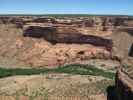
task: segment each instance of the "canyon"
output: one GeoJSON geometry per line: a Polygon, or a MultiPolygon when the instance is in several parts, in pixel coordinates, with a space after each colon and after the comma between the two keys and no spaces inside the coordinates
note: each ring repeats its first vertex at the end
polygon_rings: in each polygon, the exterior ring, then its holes
{"type": "MultiPolygon", "coordinates": [[[[133,45],[133,16],[88,16],[86,17],[60,16],[0,16],[0,68],[4,68],[13,70],[18,69],[47,69],[51,72],[46,75],[31,75],[30,77],[26,76],[12,76],[6,79],[2,78],[0,80],[0,93],[14,93],[23,89],[22,84],[27,85],[28,93],[35,87],[36,90],[39,84],[42,88],[41,82],[48,84],[43,87],[50,89],[50,96],[53,95],[56,97],[60,95],[68,96],[67,93],[71,96],[68,91],[72,92],[73,95],[81,95],[80,91],[85,92],[89,90],[83,91],[82,88],[86,89],[87,86],[90,90],[95,90],[96,85],[92,89],[91,86],[93,83],[102,82],[105,84],[112,84],[115,79],[115,88],[117,92],[118,96],[118,100],[130,100],[130,98],[133,98],[133,83],[133,79],[129,77],[133,77],[133,45]],[[64,66],[72,65],[79,66],[74,64],[88,65],[87,66],[88,69],[85,67],[79,67],[80,73],[85,70],[84,76],[80,75],[76,75],[72,76],[67,73],[59,74],[58,68],[67,68],[64,66]],[[116,78],[111,79],[105,75],[106,77],[94,75],[90,76],[86,73],[90,67],[88,66],[96,66],[97,70],[103,70],[108,72],[116,73],[116,78]],[[4,85],[2,82],[8,83],[10,80],[11,85],[9,87],[4,85]],[[50,79],[52,79],[55,84],[52,84],[50,79]],[[59,81],[56,80],[56,77],[59,78],[59,81]],[[79,86],[79,90],[75,89],[79,86]],[[16,83],[11,81],[13,79],[16,83]],[[77,94],[74,92],[78,90],[77,94]],[[93,81],[87,81],[91,79],[93,81]],[[58,86],[58,89],[54,87],[58,86]],[[56,92],[54,95],[54,90],[56,92]],[[44,81],[40,80],[43,79],[44,81]],[[89,77],[89,79],[86,78],[89,77]],[[29,81],[32,80],[32,82],[29,81]]],[[[86,98],[90,96],[90,100],[107,100],[108,94],[104,95],[101,88],[100,88],[98,93],[95,92],[86,94],[86,98]],[[96,99],[100,97],[102,99],[96,99]]],[[[67,72],[67,69],[61,69],[61,71],[67,72]]],[[[8,100],[10,100],[11,96],[7,96],[8,100]]],[[[76,73],[71,71],[74,67],[69,72],[76,73]]],[[[25,95],[24,98],[28,98],[25,95]]],[[[49,100],[55,100],[54,98],[49,100]]],[[[88,98],[82,99],[87,100],[88,98]]],[[[38,100],[43,100],[41,99],[35,99],[38,100]]],[[[79,69],[77,67],[76,71],[79,69]]],[[[76,100],[75,98],[71,100],[76,100]]]]}

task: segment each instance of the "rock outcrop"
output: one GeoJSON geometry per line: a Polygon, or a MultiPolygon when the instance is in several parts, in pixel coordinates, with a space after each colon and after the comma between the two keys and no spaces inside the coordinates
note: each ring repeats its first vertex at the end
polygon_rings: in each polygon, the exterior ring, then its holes
{"type": "Polygon", "coordinates": [[[35,26],[31,26],[29,27],[25,30],[23,35],[26,36],[39,38],[43,38],[52,43],[69,43],[84,44],[92,44],[92,45],[104,47],[108,49],[109,50],[111,50],[113,45],[112,40],[108,39],[105,39],[101,37],[90,35],[85,35],[79,32],[75,29],[70,27],[60,27],[56,28],[52,27],[43,27],[35,26]]]}
{"type": "MultiPolygon", "coordinates": [[[[129,75],[129,72],[124,71],[121,69],[120,68],[117,72],[116,79],[116,89],[117,93],[116,91],[118,99],[119,100],[132,100],[133,96],[133,76],[132,78],[133,74],[131,76],[131,72],[129,75]]],[[[128,69],[130,69],[130,72],[133,71],[132,69],[133,69],[132,67],[128,69]]]]}

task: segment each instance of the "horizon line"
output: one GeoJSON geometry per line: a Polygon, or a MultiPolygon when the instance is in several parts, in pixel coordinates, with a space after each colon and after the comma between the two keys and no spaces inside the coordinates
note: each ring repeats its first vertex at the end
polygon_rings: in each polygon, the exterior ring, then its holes
{"type": "Polygon", "coordinates": [[[133,16],[132,14],[95,14],[81,13],[48,13],[42,14],[44,13],[40,14],[36,13],[37,14],[33,13],[17,13],[19,14],[15,13],[17,14],[13,13],[7,13],[3,14],[5,13],[0,13],[0,17],[2,14],[2,16],[7,15],[17,15],[15,16],[19,15],[17,16],[22,15],[26,16],[27,14],[27,16],[30,15],[34,16],[35,14],[35,16],[38,15],[43,15],[41,16],[50,15],[82,15],[95,16],[133,16]]]}

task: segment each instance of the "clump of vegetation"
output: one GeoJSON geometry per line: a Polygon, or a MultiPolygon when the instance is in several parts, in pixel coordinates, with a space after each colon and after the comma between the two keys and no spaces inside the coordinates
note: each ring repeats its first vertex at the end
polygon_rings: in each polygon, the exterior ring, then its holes
{"type": "MultiPolygon", "coordinates": [[[[28,86],[25,86],[25,88],[23,88],[9,95],[12,96],[17,100],[19,100],[23,95],[26,99],[27,98],[30,100],[37,100],[37,98],[41,98],[41,100],[47,100],[50,98],[58,96],[61,97],[72,97],[76,96],[88,98],[93,98],[88,96],[91,96],[89,95],[101,94],[106,93],[107,87],[110,86],[114,85],[114,81],[115,73],[112,72],[108,70],[108,71],[104,69],[97,68],[96,66],[92,65],[75,64],[71,64],[69,65],[59,66],[58,68],[48,69],[49,68],[38,69],[32,68],[34,69],[12,69],[0,68],[0,78],[5,77],[17,75],[30,75],[39,74],[56,73],[65,73],[75,75],[75,74],[82,75],[83,75],[102,76],[106,78],[102,80],[94,82],[78,84],[79,83],[68,85],[66,85],[66,87],[56,89],[51,91],[48,89],[44,87],[39,87],[36,89],[29,89],[28,86]],[[107,78],[109,79],[106,79],[107,78]],[[55,94],[56,93],[58,94],[55,94]]],[[[8,95],[10,94],[1,93],[1,95],[8,95]]]]}
{"type": "Polygon", "coordinates": [[[30,92],[28,91],[28,87],[25,87],[25,88],[18,91],[15,92],[17,93],[12,94],[16,97],[18,97],[15,99],[17,100],[17,98],[18,98],[23,95],[24,96],[29,98],[29,100],[36,100],[37,97],[41,97],[42,99],[43,100],[47,100],[48,96],[48,90],[42,87],[38,88],[38,90],[34,90],[30,92]]]}
{"type": "Polygon", "coordinates": [[[113,72],[107,71],[96,67],[92,65],[88,65],[76,64],[72,64],[68,65],[60,66],[58,68],[48,69],[49,68],[37,69],[34,68],[30,69],[12,69],[0,68],[0,78],[5,77],[17,75],[31,75],[38,74],[53,73],[64,73],[75,74],[86,75],[101,76],[112,79],[114,79],[115,75],[115,73],[113,72]]]}

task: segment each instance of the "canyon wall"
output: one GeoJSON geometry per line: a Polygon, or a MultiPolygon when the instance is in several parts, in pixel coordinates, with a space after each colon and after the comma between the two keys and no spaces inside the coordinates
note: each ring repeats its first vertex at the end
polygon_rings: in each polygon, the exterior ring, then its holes
{"type": "Polygon", "coordinates": [[[133,96],[133,76],[132,78],[133,74],[133,68],[132,70],[133,67],[130,67],[128,72],[124,71],[121,69],[118,70],[116,76],[116,91],[118,98],[118,100],[132,100],[133,96]]]}
{"type": "MultiPolygon", "coordinates": [[[[77,61],[80,61],[92,59],[111,59],[118,54],[113,55],[114,41],[111,36],[115,31],[124,31],[120,28],[126,27],[128,31],[128,28],[132,29],[133,25],[131,22],[132,22],[133,18],[129,17],[123,17],[117,16],[113,17],[107,16],[101,16],[79,17],[51,17],[23,16],[1,16],[0,19],[0,41],[1,39],[0,46],[0,51],[1,51],[0,55],[2,56],[2,60],[4,59],[15,58],[15,64],[20,62],[24,63],[25,66],[38,66],[42,67],[47,66],[56,66],[65,64],[77,61]]],[[[115,34],[114,35],[116,42],[119,40],[124,41],[120,39],[123,35],[120,37],[115,34]]],[[[119,47],[119,43],[117,51],[120,52],[119,47]]],[[[120,42],[121,45],[123,45],[123,42],[120,42]]],[[[124,39],[125,37],[121,38],[124,39]]],[[[124,43],[126,43],[125,40],[124,43]]],[[[128,48],[127,46],[126,49],[128,48]]]]}

